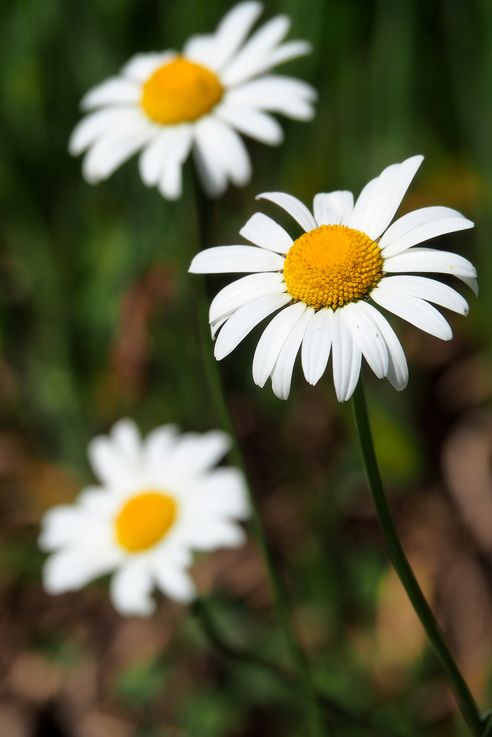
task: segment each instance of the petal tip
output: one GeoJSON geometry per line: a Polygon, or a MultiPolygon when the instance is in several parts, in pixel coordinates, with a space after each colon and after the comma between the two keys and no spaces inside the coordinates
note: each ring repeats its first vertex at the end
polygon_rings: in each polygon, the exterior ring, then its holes
{"type": "Polygon", "coordinates": [[[201,254],[200,253],[196,255],[195,255],[192,260],[188,269],[188,273],[192,273],[196,274],[201,273],[200,268],[199,261],[200,263],[200,258],[199,258],[201,254]]]}
{"type": "Polygon", "coordinates": [[[218,361],[220,361],[224,359],[224,358],[229,354],[223,350],[217,343],[215,343],[214,352],[214,358],[218,361]]]}
{"type": "Polygon", "coordinates": [[[256,386],[263,389],[269,377],[264,378],[263,376],[255,376],[253,373],[253,380],[256,386]]]}
{"type": "Polygon", "coordinates": [[[308,41],[304,40],[302,41],[298,41],[299,55],[306,55],[312,53],[313,49],[313,44],[308,41]]]}

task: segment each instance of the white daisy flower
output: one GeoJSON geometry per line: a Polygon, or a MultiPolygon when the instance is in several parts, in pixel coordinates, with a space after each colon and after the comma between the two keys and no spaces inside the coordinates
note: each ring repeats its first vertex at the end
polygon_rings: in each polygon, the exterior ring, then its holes
{"type": "Polygon", "coordinates": [[[477,292],[476,269],[467,259],[453,253],[415,246],[437,236],[473,227],[473,223],[448,207],[425,207],[409,213],[390,224],[423,158],[415,155],[402,163],[390,166],[366,185],[355,203],[351,192],[340,191],[316,194],[312,212],[294,196],[282,193],[264,193],[257,198],[269,200],[287,211],[305,232],[295,240],[274,220],[261,213],[254,214],[239,233],[253,245],[237,245],[211,248],[201,252],[192,261],[190,271],[196,273],[252,273],[228,285],[217,294],[210,307],[210,320],[213,338],[219,331],[215,346],[215,357],[220,360],[227,356],[252,329],[268,316],[280,310],[267,326],[258,343],[253,362],[253,379],[261,388],[271,376],[273,392],[284,400],[289,394],[294,363],[300,348],[304,376],[309,383],[316,384],[324,373],[331,352],[335,391],[340,402],[349,399],[358,383],[362,355],[378,378],[386,377],[397,390],[404,389],[408,380],[407,362],[398,338],[379,308],[383,308],[436,337],[447,341],[453,336],[449,324],[432,303],[466,315],[469,305],[458,292],[437,280],[415,274],[431,272],[456,276],[477,292]]]}
{"type": "Polygon", "coordinates": [[[245,185],[251,178],[251,162],[240,133],[270,145],[280,144],[283,137],[282,129],[271,113],[279,113],[295,120],[312,120],[315,92],[311,86],[295,78],[267,73],[279,64],[309,53],[311,45],[304,41],[282,42],[289,29],[290,19],[283,15],[276,16],[246,38],[263,8],[260,2],[244,2],[235,6],[222,20],[215,33],[190,37],[181,52],[171,51],[137,54],[122,68],[121,73],[90,90],[82,100],[82,108],[89,113],[76,127],[70,139],[69,150],[74,156],[87,151],[83,164],[83,173],[88,182],[95,183],[105,179],[136,152],[142,151],[139,162],[141,178],[147,186],[157,186],[162,195],[169,199],[178,199],[181,193],[183,164],[192,150],[204,189],[212,197],[224,193],[229,181],[238,186],[245,185]]]}
{"type": "Polygon", "coordinates": [[[97,437],[89,444],[89,459],[101,485],[84,489],[74,504],[54,507],[44,515],[39,542],[41,548],[52,553],[45,563],[43,572],[45,589],[54,594],[81,588],[94,578],[114,571],[110,589],[113,604],[123,615],[150,615],[156,606],[151,594],[154,587],[180,602],[189,602],[195,595],[195,588],[187,571],[192,559],[191,551],[209,551],[221,547],[235,547],[244,542],[244,532],[237,522],[249,516],[244,480],[240,471],[231,467],[213,468],[229,449],[230,438],[220,430],[201,434],[188,433],[180,435],[172,425],[156,428],[143,440],[132,420],[122,420],[115,425],[109,437],[97,437]]]}

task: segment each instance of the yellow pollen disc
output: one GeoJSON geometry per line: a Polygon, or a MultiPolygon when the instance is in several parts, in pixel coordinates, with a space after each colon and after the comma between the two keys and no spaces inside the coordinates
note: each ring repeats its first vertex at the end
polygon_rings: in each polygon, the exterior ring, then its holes
{"type": "Polygon", "coordinates": [[[350,302],[365,298],[381,279],[383,261],[378,243],[362,232],[342,225],[323,225],[300,236],[292,245],[286,256],[284,267],[284,279],[289,293],[293,298],[317,309],[324,307],[338,308],[350,302]]]}
{"type": "Polygon", "coordinates": [[[174,523],[177,515],[177,506],[175,500],[167,494],[155,491],[145,491],[129,499],[122,507],[115,521],[115,530],[117,542],[128,551],[134,553],[149,549],[158,542],[170,530],[174,523]]]}
{"type": "Polygon", "coordinates": [[[141,106],[149,118],[158,123],[167,125],[193,121],[208,113],[222,98],[224,90],[216,74],[207,68],[180,56],[157,69],[144,84],[142,89],[141,106]]]}

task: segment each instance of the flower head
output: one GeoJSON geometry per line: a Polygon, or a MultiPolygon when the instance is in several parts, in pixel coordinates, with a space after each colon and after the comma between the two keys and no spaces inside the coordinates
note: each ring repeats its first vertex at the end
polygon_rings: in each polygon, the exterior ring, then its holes
{"type": "Polygon", "coordinates": [[[312,212],[295,197],[282,193],[266,193],[259,196],[280,206],[296,220],[304,232],[295,240],[274,220],[261,213],[254,214],[240,231],[242,236],[252,244],[211,248],[201,252],[192,261],[190,271],[196,273],[251,273],[221,289],[210,306],[210,320],[213,338],[219,331],[215,346],[215,356],[219,360],[227,356],[252,329],[267,317],[278,311],[264,331],[257,346],[253,363],[253,379],[261,387],[271,377],[274,394],[285,399],[289,394],[294,363],[300,348],[304,376],[309,383],[316,384],[324,373],[331,353],[335,388],[339,401],[346,401],[352,394],[359,379],[362,355],[379,378],[387,377],[395,389],[402,390],[408,382],[407,362],[398,338],[379,308],[385,309],[438,338],[448,340],[453,336],[449,324],[433,304],[464,314],[468,311],[467,303],[457,291],[435,279],[417,275],[430,272],[455,276],[476,291],[476,269],[467,259],[449,252],[415,246],[437,236],[473,227],[473,223],[448,207],[427,207],[410,212],[390,224],[423,158],[415,156],[401,163],[390,166],[366,185],[355,203],[351,192],[344,191],[316,194],[312,212]]]}
{"type": "Polygon", "coordinates": [[[182,165],[192,150],[205,191],[212,197],[224,193],[229,181],[239,186],[246,184],[251,177],[251,163],[240,133],[271,145],[280,143],[283,136],[282,129],[270,113],[279,113],[298,120],[310,120],[313,116],[314,90],[310,85],[291,77],[268,74],[275,66],[309,52],[311,46],[305,41],[282,42],[289,28],[289,19],[282,15],[273,18],[247,37],[262,9],[261,3],[251,1],[238,4],[222,20],[215,33],[190,37],[181,53],[171,51],[135,55],[118,74],[89,91],[83,99],[82,106],[88,113],[76,127],[71,137],[69,147],[74,156],[87,151],[83,165],[84,176],[91,184],[105,179],[136,152],[140,151],[140,172],[145,185],[158,187],[164,197],[175,200],[181,195],[182,165]]]}
{"type": "Polygon", "coordinates": [[[111,597],[115,608],[124,614],[150,615],[155,606],[151,593],[154,586],[177,601],[188,602],[195,596],[195,589],[187,570],[191,562],[191,552],[238,546],[243,542],[244,532],[237,522],[249,515],[243,476],[235,467],[213,468],[229,448],[229,437],[218,430],[202,434],[179,434],[173,425],[158,427],[142,440],[133,421],[123,419],[113,427],[110,436],[96,438],[89,444],[89,458],[101,485],[85,489],[73,505],[54,507],[44,515],[39,543],[43,549],[52,553],[44,567],[44,585],[51,594],[78,589],[96,577],[112,572],[111,597]]]}

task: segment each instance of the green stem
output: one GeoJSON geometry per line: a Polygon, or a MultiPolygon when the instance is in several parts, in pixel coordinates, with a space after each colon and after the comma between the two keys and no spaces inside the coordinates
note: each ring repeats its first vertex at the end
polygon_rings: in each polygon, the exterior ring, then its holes
{"type": "MultiPolygon", "coordinates": [[[[246,479],[250,502],[252,527],[265,563],[273,595],[274,604],[285,643],[289,652],[292,663],[296,671],[302,691],[306,717],[312,737],[323,737],[326,732],[317,701],[316,692],[306,658],[292,630],[287,592],[268,544],[266,535],[259,509],[252,491],[252,487],[248,477],[247,468],[237,440],[231,450],[230,456],[233,463],[242,470],[246,479]]],[[[202,286],[200,317],[201,341],[207,379],[220,422],[225,430],[236,440],[236,433],[225,398],[217,362],[213,356],[209,337],[208,312],[204,282],[202,286]]],[[[199,184],[195,179],[195,198],[201,246],[206,247],[212,245],[211,226],[215,213],[214,204],[204,197],[199,184]]]]}
{"type": "Polygon", "coordinates": [[[192,605],[192,610],[200,624],[203,631],[214,648],[226,658],[231,660],[238,661],[250,666],[257,667],[268,672],[281,682],[293,685],[292,675],[288,672],[274,663],[244,649],[232,645],[223,638],[219,629],[210,614],[208,604],[201,598],[197,598],[192,605]]]}
{"type": "Polygon", "coordinates": [[[480,737],[484,728],[480,713],[471,693],[446,643],[442,632],[424,596],[405,554],[394,525],[382,482],[375,452],[362,381],[360,378],[353,396],[353,407],[358,434],[367,477],[380,523],[383,531],[390,559],[435,652],[446,674],[449,684],[455,695],[460,711],[474,737],[480,737]]]}
{"type": "MultiPolygon", "coordinates": [[[[208,641],[225,659],[267,672],[279,682],[291,691],[297,692],[298,683],[293,673],[264,658],[252,652],[236,646],[225,640],[211,615],[209,602],[201,598],[197,598],[192,605],[192,611],[208,641]]],[[[396,737],[396,733],[394,734],[381,725],[373,715],[349,712],[346,708],[338,703],[325,693],[318,693],[317,698],[320,707],[339,721],[353,726],[381,737],[396,737]]],[[[400,736],[404,733],[398,732],[400,736]]]]}

